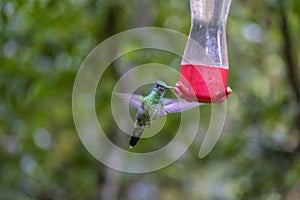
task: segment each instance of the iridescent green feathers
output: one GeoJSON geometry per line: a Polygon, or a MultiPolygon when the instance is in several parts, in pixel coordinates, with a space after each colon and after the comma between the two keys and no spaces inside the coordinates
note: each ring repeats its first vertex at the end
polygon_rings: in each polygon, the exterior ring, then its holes
{"type": "Polygon", "coordinates": [[[134,125],[134,129],[133,134],[130,140],[130,148],[133,148],[137,143],[142,134],[143,131],[146,126],[150,126],[153,121],[157,118],[171,113],[175,113],[182,112],[195,107],[202,105],[202,103],[194,102],[188,102],[184,100],[181,100],[169,98],[163,98],[166,89],[172,89],[175,87],[169,86],[164,82],[162,81],[157,81],[154,85],[150,93],[145,98],[141,95],[131,94],[117,93],[113,93],[123,99],[129,100],[130,105],[138,109],[134,125]]]}

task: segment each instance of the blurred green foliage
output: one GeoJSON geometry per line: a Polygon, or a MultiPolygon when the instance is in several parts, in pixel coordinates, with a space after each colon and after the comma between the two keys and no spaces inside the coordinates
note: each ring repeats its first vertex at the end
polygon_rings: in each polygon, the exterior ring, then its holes
{"type": "MultiPolygon", "coordinates": [[[[300,4],[299,0],[275,0],[241,1],[233,0],[227,25],[228,45],[230,64],[229,84],[234,92],[227,100],[227,115],[225,127],[219,141],[211,153],[202,160],[197,157],[199,146],[203,136],[198,136],[186,154],[173,164],[159,171],[146,174],[129,174],[117,172],[106,167],[91,156],[81,143],[74,127],[71,108],[72,89],[76,73],[81,63],[88,53],[99,43],[115,34],[135,27],[154,26],[170,28],[187,34],[189,30],[190,18],[188,1],[172,0],[117,0],[86,0],[52,1],[48,0],[10,1],[0,0],[0,151],[0,200],[31,200],[100,199],[141,200],[209,199],[231,200],[238,199],[289,200],[300,199],[300,188],[299,129],[300,103],[297,99],[297,89],[292,87],[288,54],[294,63],[294,75],[299,89],[300,75],[300,4]],[[287,52],[286,33],[291,41],[287,52]],[[286,16],[287,30],[282,26],[286,16]]],[[[99,81],[103,86],[104,94],[96,94],[98,116],[111,116],[109,94],[118,78],[112,63],[111,69],[106,71],[105,80],[99,81]]],[[[178,69],[181,61],[177,57],[157,51],[147,51],[131,54],[124,58],[139,64],[151,62],[166,64],[178,69]]],[[[117,143],[119,139],[128,141],[128,137],[120,136],[112,117],[104,117],[100,122],[108,130],[110,139],[117,143]]],[[[160,140],[154,138],[144,143],[148,149],[166,144],[174,136],[160,134],[160,140]]],[[[201,127],[204,131],[209,122],[209,107],[201,109],[201,127]]],[[[178,116],[170,116],[164,130],[172,130],[178,116]]]]}

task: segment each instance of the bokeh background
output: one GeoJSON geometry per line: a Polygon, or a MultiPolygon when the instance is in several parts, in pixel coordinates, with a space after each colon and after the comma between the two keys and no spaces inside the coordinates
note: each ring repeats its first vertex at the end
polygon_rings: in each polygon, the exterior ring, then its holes
{"type": "MultiPolygon", "coordinates": [[[[220,200],[251,199],[278,200],[282,199],[293,200],[300,199],[300,41],[300,0],[233,0],[227,24],[227,39],[230,65],[229,84],[234,91],[227,100],[227,116],[225,126],[220,139],[211,153],[202,160],[197,157],[199,146],[204,135],[197,136],[195,142],[181,158],[173,164],[159,171],[143,174],[131,174],[123,173],[107,168],[90,155],[79,140],[73,121],[71,108],[73,83],[81,62],[96,45],[113,35],[132,28],[148,26],[166,27],[187,34],[190,26],[189,2],[180,0],[82,0],[52,1],[48,0],[8,1],[0,0],[0,200],[64,200],[68,199],[135,200],[173,200],[189,199],[220,200]]],[[[116,144],[128,143],[128,136],[120,134],[111,116],[110,105],[110,92],[121,74],[117,66],[124,63],[128,66],[152,62],[161,63],[179,69],[180,58],[162,51],[146,50],[132,53],[113,63],[106,72],[105,79],[100,81],[96,99],[98,116],[103,116],[100,123],[108,130],[108,137],[116,144]]],[[[173,125],[177,119],[177,115],[168,117],[165,129],[167,133],[142,141],[136,151],[150,150],[154,146],[169,142],[172,138],[173,125]]],[[[209,121],[209,106],[201,108],[201,129],[205,130],[209,121]]]]}

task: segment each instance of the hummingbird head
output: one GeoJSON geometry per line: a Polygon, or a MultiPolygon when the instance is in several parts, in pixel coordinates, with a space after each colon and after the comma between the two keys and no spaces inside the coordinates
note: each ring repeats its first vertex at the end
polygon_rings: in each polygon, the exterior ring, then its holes
{"type": "Polygon", "coordinates": [[[155,82],[153,89],[159,90],[172,89],[175,87],[169,86],[164,82],[159,80],[155,82]]]}

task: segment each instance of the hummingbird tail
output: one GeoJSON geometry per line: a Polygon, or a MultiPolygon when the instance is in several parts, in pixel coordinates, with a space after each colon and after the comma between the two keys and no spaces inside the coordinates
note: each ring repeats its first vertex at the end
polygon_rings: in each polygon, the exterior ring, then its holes
{"type": "Polygon", "coordinates": [[[139,140],[142,133],[144,129],[144,127],[136,127],[134,130],[132,137],[130,139],[130,143],[129,141],[130,148],[134,148],[137,143],[139,140]]]}

